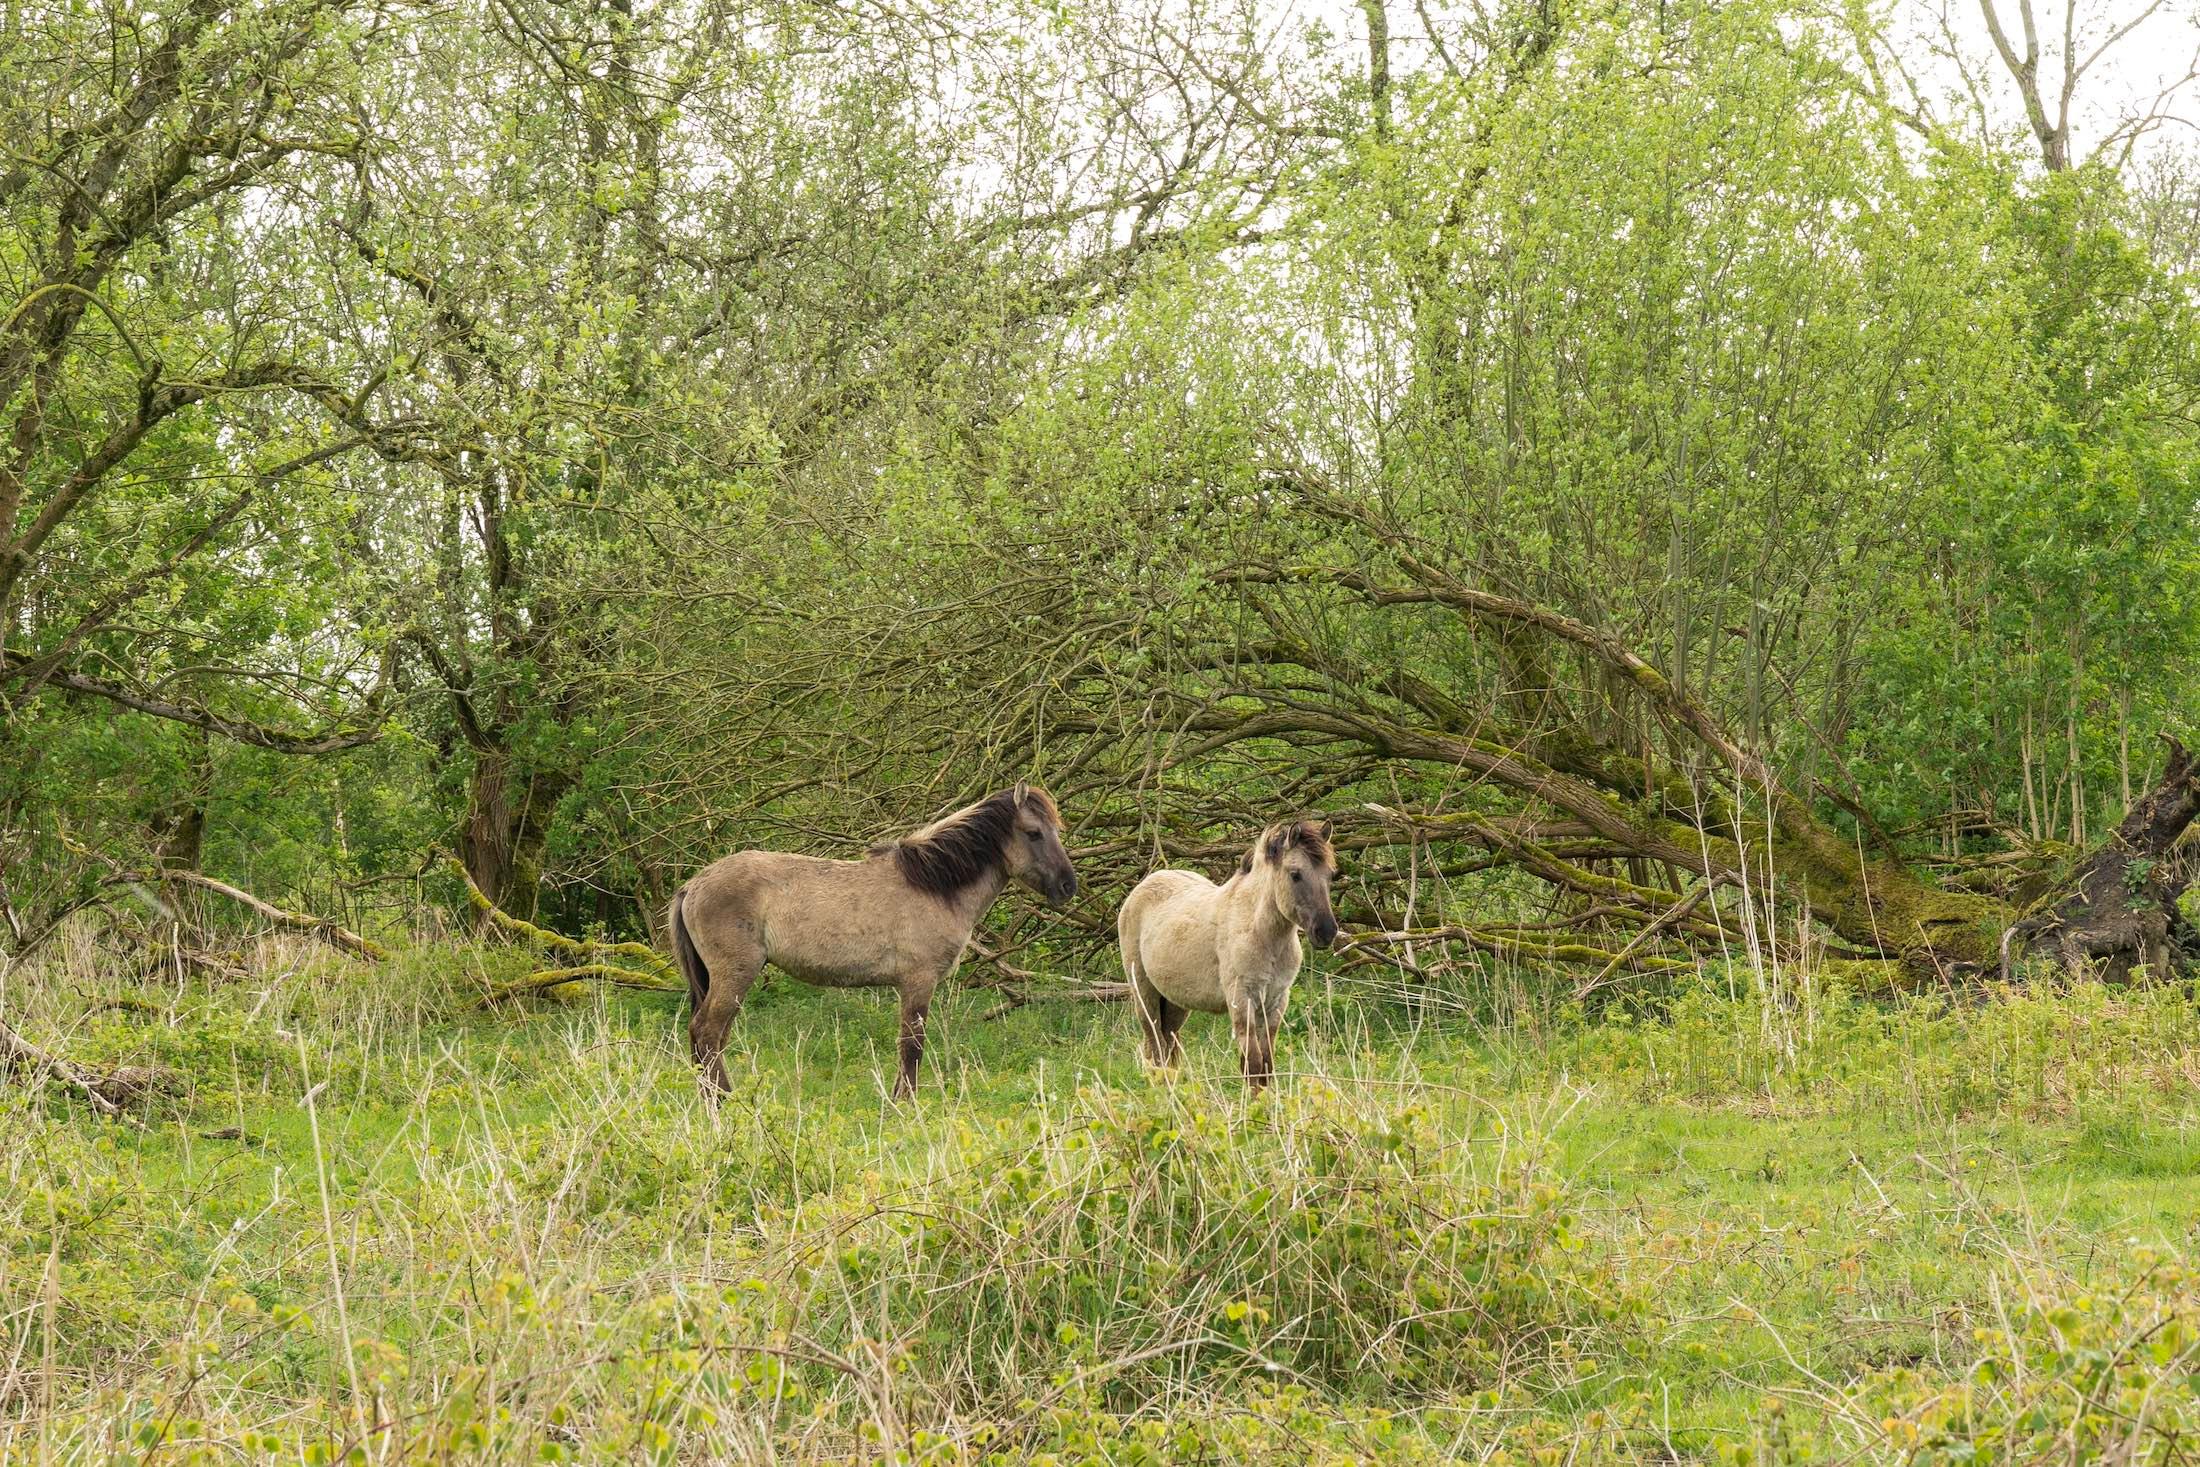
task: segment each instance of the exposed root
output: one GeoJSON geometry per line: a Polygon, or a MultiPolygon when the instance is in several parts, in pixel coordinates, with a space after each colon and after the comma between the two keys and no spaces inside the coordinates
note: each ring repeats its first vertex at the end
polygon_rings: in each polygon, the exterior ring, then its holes
{"type": "Polygon", "coordinates": [[[18,1078],[49,1076],[79,1091],[102,1115],[115,1116],[158,1093],[171,1093],[180,1086],[177,1077],[168,1071],[145,1066],[126,1066],[107,1071],[93,1070],[41,1049],[0,1019],[0,1071],[18,1078]]]}
{"type": "Polygon", "coordinates": [[[2194,862],[2186,836],[2200,816],[2200,763],[2175,739],[2165,734],[2169,762],[2159,782],[2131,806],[2119,826],[2080,860],[2070,876],[2058,884],[2053,902],[2005,928],[1998,946],[1999,971],[2005,982],[2013,978],[2015,963],[2029,948],[2049,939],[2062,968],[2073,978],[2091,977],[2097,963],[2105,963],[2108,979],[2121,982],[2142,964],[2154,978],[2170,973],[2187,941],[2177,904],[2194,877],[2194,862]]]}
{"type": "Polygon", "coordinates": [[[446,855],[443,863],[464,882],[470,903],[494,928],[546,949],[584,960],[578,964],[535,972],[511,984],[500,985],[485,996],[488,1003],[509,998],[536,996],[572,981],[607,981],[622,987],[684,993],[687,986],[677,968],[648,944],[630,941],[613,942],[569,937],[502,911],[481,891],[461,861],[446,855]],[[609,959],[630,959],[639,968],[609,959]]]}

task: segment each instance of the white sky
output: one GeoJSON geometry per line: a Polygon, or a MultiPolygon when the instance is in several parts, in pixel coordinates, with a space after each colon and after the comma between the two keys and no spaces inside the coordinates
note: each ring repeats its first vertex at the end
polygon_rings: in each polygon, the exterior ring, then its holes
{"type": "MultiPolygon", "coordinates": [[[[2074,17],[2071,49],[2082,67],[2092,60],[2080,80],[2072,104],[2073,156],[2083,159],[2126,120],[2167,108],[2167,114],[2145,147],[2189,150],[2196,140],[2193,71],[2200,62],[2200,3],[2182,0],[2035,0],[2043,91],[2052,114],[2068,67],[2064,27],[2074,17]]],[[[1930,77],[1944,95],[1962,96],[1964,72],[1985,84],[1996,121],[2011,127],[2023,126],[2019,96],[1997,54],[1978,0],[1909,0],[1896,13],[1911,38],[1904,50],[1921,82],[1930,77]]],[[[1996,0],[2005,34],[2021,56],[2024,46],[2019,0],[1996,0]]]]}
{"type": "MultiPolygon", "coordinates": [[[[2066,70],[2064,25],[2071,20],[2071,49],[2085,69],[2071,107],[2074,158],[2082,160],[2125,120],[2160,110],[2166,113],[2137,156],[2158,156],[2164,148],[2188,153],[2200,151],[2200,83],[2192,79],[2200,63],[2200,0],[2032,0],[2040,52],[2041,89],[2053,114],[2066,70]],[[2172,92],[2166,105],[2158,105],[2166,88],[2172,92]]],[[[2031,143],[2018,94],[1996,52],[1978,0],[1880,0],[1892,35],[1900,37],[1900,61],[1944,121],[1975,111],[1970,95],[1977,88],[1997,129],[2031,143]]],[[[1278,16],[1319,22],[1363,45],[1366,25],[1358,0],[1277,0],[1278,16]]],[[[1388,0],[1393,43],[1401,62],[1417,64],[1426,56],[1425,27],[1414,0],[1388,0]]],[[[2008,38],[2021,56],[2024,46],[2020,0],[1996,0],[2008,38]]],[[[1423,0],[1440,27],[1461,13],[1457,0],[1423,0]]]]}

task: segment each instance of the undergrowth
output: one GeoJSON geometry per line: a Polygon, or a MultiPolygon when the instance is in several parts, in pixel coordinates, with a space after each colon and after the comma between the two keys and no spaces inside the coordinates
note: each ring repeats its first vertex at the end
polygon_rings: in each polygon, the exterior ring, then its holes
{"type": "Polygon", "coordinates": [[[1091,1005],[1035,1006],[986,1025],[977,1000],[943,1002],[920,1104],[889,1106],[891,1010],[858,997],[766,984],[737,1030],[732,1094],[715,1112],[698,1102],[669,1005],[645,994],[481,1010],[511,954],[424,946],[374,969],[268,943],[244,983],[137,976],[83,944],[8,986],[18,1024],[85,1060],[165,1064],[189,1083],[132,1122],[98,1120],[55,1085],[0,1088],[0,1458],[65,1462],[561,1460],[1049,1462],[1550,1461],[2175,1461],[2191,1449],[2200,1294],[2186,1263],[2200,1216],[2190,1042],[2200,1015],[2182,988],[2062,989],[1876,1004],[1829,989],[1774,1005],[1710,979],[1657,1005],[1556,1013],[1534,1036],[1412,1019],[1338,995],[1302,1006],[1279,1087],[1248,1098],[1218,1033],[1193,1025],[1189,1073],[1165,1085],[1139,1068],[1127,1016],[1091,1005]]]}

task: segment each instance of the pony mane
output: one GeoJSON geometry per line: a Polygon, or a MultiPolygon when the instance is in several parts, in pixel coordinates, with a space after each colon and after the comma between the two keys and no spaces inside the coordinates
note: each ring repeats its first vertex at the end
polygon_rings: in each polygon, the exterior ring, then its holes
{"type": "MultiPolygon", "coordinates": [[[[872,849],[878,854],[890,854],[900,875],[915,889],[944,898],[952,898],[988,874],[1005,868],[1005,844],[1014,829],[1017,806],[1015,790],[1006,788],[913,833],[872,849]]],[[[1037,806],[1055,826],[1060,824],[1058,811],[1050,796],[1035,787],[1027,787],[1027,800],[1037,806]]]]}
{"type": "Polygon", "coordinates": [[[1303,820],[1284,824],[1263,831],[1241,857],[1237,870],[1239,874],[1249,874],[1253,869],[1257,855],[1265,844],[1272,858],[1280,856],[1286,845],[1297,845],[1305,849],[1333,872],[1337,865],[1333,844],[1317,822],[1303,820]]]}

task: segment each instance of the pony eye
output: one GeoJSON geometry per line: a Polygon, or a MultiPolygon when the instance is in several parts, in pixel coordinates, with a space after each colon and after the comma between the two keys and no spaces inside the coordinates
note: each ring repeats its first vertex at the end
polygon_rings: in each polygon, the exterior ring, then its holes
{"type": "Polygon", "coordinates": [[[1026,832],[1028,839],[1034,842],[1040,841],[1041,837],[1041,833],[1035,830],[1026,832]]]}

